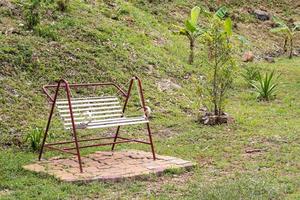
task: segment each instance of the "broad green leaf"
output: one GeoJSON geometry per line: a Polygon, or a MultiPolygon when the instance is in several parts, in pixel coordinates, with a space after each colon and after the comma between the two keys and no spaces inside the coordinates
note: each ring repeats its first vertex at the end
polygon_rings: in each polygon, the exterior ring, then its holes
{"type": "Polygon", "coordinates": [[[228,17],[224,22],[224,29],[228,36],[231,36],[232,34],[232,22],[231,18],[228,17]]]}
{"type": "Polygon", "coordinates": [[[286,34],[290,32],[289,28],[286,26],[282,26],[284,27],[277,27],[270,30],[272,33],[285,33],[286,34]]]}
{"type": "Polygon", "coordinates": [[[195,6],[191,11],[191,17],[190,22],[193,26],[197,26],[197,24],[200,12],[200,8],[197,6],[195,6]]]}
{"type": "Polygon", "coordinates": [[[215,14],[215,16],[216,16],[220,19],[224,19],[226,16],[228,12],[228,11],[227,7],[223,6],[217,10],[215,14]]]}
{"type": "Polygon", "coordinates": [[[192,33],[194,33],[196,31],[196,27],[189,21],[191,20],[187,20],[185,23],[186,29],[187,30],[192,33]]]}

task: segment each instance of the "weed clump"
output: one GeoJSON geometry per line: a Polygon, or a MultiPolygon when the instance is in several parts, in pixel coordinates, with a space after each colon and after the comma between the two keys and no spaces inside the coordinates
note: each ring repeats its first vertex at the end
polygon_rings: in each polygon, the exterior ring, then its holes
{"type": "Polygon", "coordinates": [[[40,22],[40,11],[41,1],[39,0],[29,0],[25,6],[24,12],[26,24],[27,29],[32,30],[33,30],[35,26],[37,26],[40,22]]]}

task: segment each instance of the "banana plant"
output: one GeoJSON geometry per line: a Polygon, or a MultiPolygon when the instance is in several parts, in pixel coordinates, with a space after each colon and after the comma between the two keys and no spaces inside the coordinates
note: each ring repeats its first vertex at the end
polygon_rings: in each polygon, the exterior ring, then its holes
{"type": "Polygon", "coordinates": [[[193,64],[194,60],[194,54],[195,42],[197,38],[198,37],[203,34],[204,31],[198,25],[198,21],[201,9],[197,6],[195,6],[191,11],[189,19],[186,20],[184,26],[185,27],[178,27],[179,31],[178,33],[185,36],[189,39],[190,45],[190,53],[188,62],[189,64],[193,64]]]}
{"type": "Polygon", "coordinates": [[[277,17],[273,17],[274,22],[277,24],[277,27],[272,29],[271,30],[272,33],[275,33],[280,35],[284,37],[284,46],[283,48],[286,53],[287,51],[287,46],[289,43],[289,58],[291,59],[293,55],[293,41],[296,34],[300,29],[300,22],[296,23],[295,24],[293,27],[290,27],[280,19],[277,17]]]}

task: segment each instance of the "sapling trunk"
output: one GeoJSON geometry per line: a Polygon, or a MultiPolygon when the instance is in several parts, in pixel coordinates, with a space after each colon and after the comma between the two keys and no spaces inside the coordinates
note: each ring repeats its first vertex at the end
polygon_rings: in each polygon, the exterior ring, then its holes
{"type": "Polygon", "coordinates": [[[213,96],[214,110],[214,114],[217,115],[219,114],[219,112],[217,100],[217,78],[218,62],[218,57],[217,59],[218,51],[218,46],[215,42],[213,45],[214,50],[213,54],[214,58],[214,66],[213,83],[213,96]]]}
{"type": "Polygon", "coordinates": [[[283,49],[286,54],[287,51],[287,46],[288,38],[285,38],[284,43],[283,49]]]}
{"type": "Polygon", "coordinates": [[[214,73],[213,80],[213,96],[214,100],[213,98],[214,108],[214,114],[217,115],[218,115],[219,111],[218,113],[217,97],[217,87],[216,83],[217,79],[216,81],[217,77],[217,63],[215,63],[214,73]]]}
{"type": "Polygon", "coordinates": [[[190,49],[189,62],[187,63],[192,64],[193,64],[194,58],[194,54],[195,40],[194,39],[190,39],[190,49]]]}
{"type": "Polygon", "coordinates": [[[293,40],[291,37],[290,42],[290,48],[289,59],[292,59],[293,55],[293,40]]]}

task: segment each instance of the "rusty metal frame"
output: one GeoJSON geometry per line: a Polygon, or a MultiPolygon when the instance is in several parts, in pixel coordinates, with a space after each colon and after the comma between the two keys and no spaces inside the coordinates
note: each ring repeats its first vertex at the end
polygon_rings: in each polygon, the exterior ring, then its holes
{"type": "Polygon", "coordinates": [[[129,86],[127,93],[118,85],[114,83],[98,83],[76,84],[69,84],[66,80],[62,79],[57,82],[57,85],[47,85],[43,86],[43,91],[46,95],[48,99],[51,103],[51,108],[46,128],[41,147],[39,155],[39,159],[40,161],[45,148],[56,150],[65,153],[69,153],[77,156],[79,167],[81,173],[83,172],[82,163],[80,152],[81,148],[95,147],[99,146],[112,145],[111,151],[113,151],[116,144],[135,142],[150,145],[154,161],[156,159],[152,135],[150,127],[149,122],[146,123],[147,130],[148,132],[149,142],[144,141],[140,140],[121,137],[119,135],[120,130],[120,126],[117,126],[117,129],[115,135],[111,137],[106,137],[78,140],[76,128],[72,110],[71,95],[71,88],[86,87],[91,87],[95,86],[97,87],[110,86],[115,87],[125,100],[123,107],[122,114],[123,112],[122,118],[123,117],[129,100],[132,88],[134,81],[138,81],[138,88],[141,102],[145,117],[148,118],[147,114],[147,110],[144,97],[141,80],[137,76],[133,76],[130,81],[129,86]],[[51,122],[60,88],[64,88],[66,92],[70,114],[71,121],[72,125],[72,129],[73,141],[69,141],[50,143],[46,144],[46,141],[51,122]],[[103,139],[113,139],[113,142],[111,142],[81,146],[79,143],[99,140],[103,139]],[[75,147],[67,147],[59,148],[53,146],[67,144],[71,144],[75,144],[75,147]],[[55,88],[55,93],[53,97],[50,95],[49,88],[55,88]],[[71,151],[76,149],[76,152],[71,151]],[[121,141],[116,141],[119,139],[121,141]]]}

